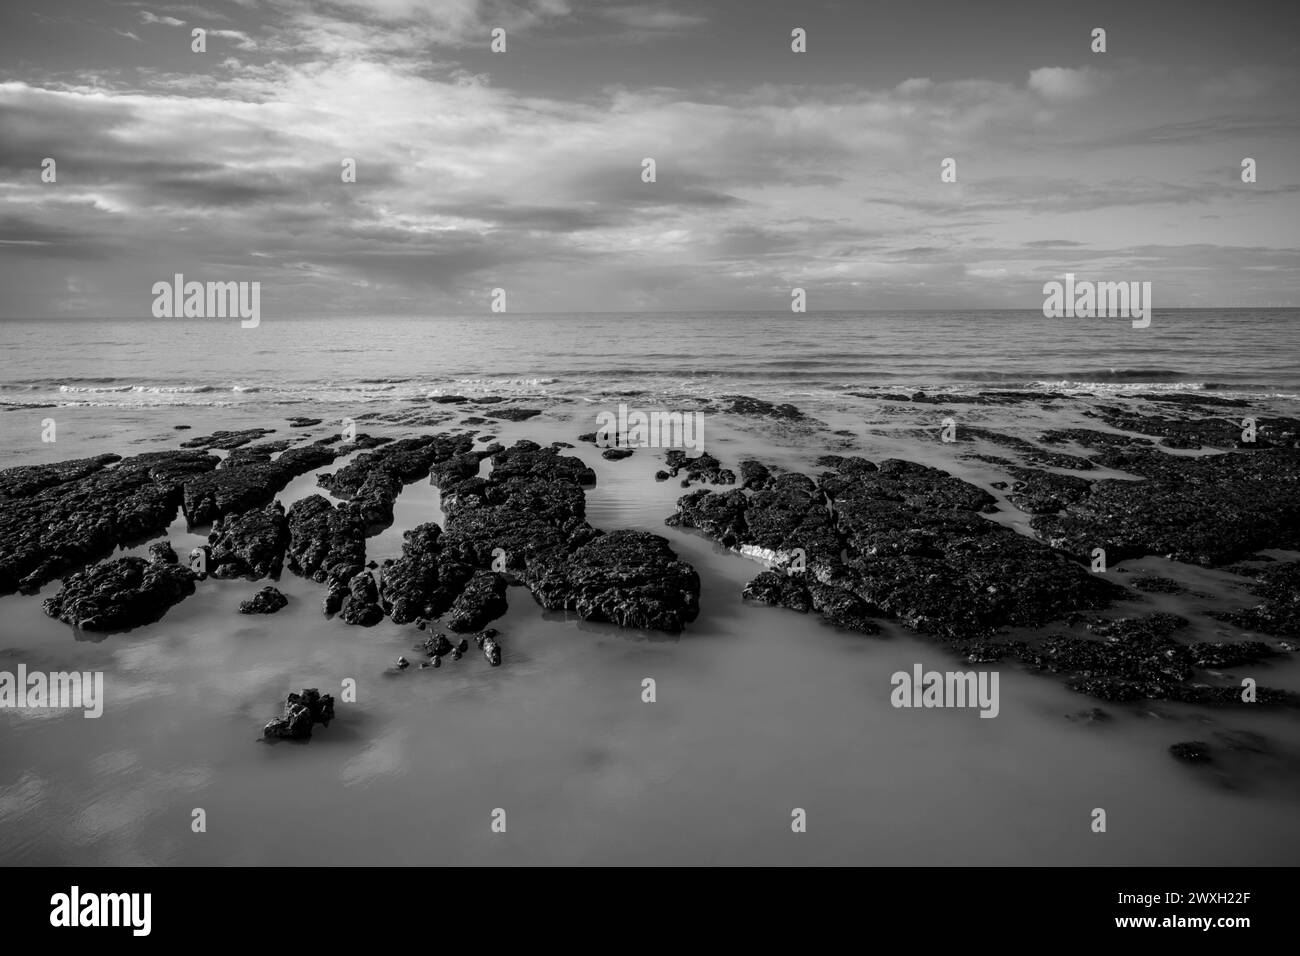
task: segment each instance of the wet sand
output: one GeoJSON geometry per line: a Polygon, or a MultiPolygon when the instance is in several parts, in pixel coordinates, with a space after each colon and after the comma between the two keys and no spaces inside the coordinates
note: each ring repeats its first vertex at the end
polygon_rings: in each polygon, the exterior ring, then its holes
{"type": "MultiPolygon", "coordinates": [[[[73,712],[0,711],[0,861],[11,864],[546,864],[1287,864],[1300,840],[1300,760],[1295,709],[1223,712],[1166,702],[1129,705],[1101,703],[1009,662],[1001,664],[1001,713],[986,721],[973,710],[901,710],[890,706],[890,674],[913,667],[966,668],[939,645],[886,621],[877,637],[839,631],[808,615],[742,603],[739,592],[759,567],[697,534],[663,526],[683,488],[652,479],[664,456],[652,448],[611,463],[576,436],[592,429],[592,407],[569,401],[525,422],[479,426],[498,440],[568,441],[599,478],[587,495],[587,518],[600,529],[637,528],[662,534],[702,576],[701,615],[679,638],[627,631],[544,612],[523,588],[512,588],[501,630],[505,663],[494,669],[475,651],[436,670],[391,669],[422,635],[411,626],[354,627],[321,616],[323,587],[286,571],[277,585],[290,604],[272,617],[242,616],[234,608],[266,582],[208,580],[156,624],[88,642],[40,610],[56,581],[35,597],[0,597],[0,668],[105,670],[107,705],[98,721],[73,712]],[[344,678],[355,678],[359,697],[306,744],[258,742],[261,728],[289,691],[310,685],[336,695],[344,678]],[[1259,734],[1267,753],[1240,753],[1207,767],[1179,764],[1166,751],[1176,741],[1259,734]],[[1094,725],[1065,717],[1097,706],[1113,718],[1094,725]],[[1090,832],[1091,811],[1106,808],[1108,833],[1090,832]],[[807,833],[790,832],[793,808],[807,810],[807,833]],[[207,833],[191,832],[191,811],[207,813],[207,833]],[[506,834],[489,828],[496,808],[507,811],[506,834]],[[656,680],[657,702],[641,701],[645,677],[656,680]]],[[[922,461],[986,488],[999,469],[958,456],[997,448],[948,445],[911,430],[938,427],[941,408],[813,408],[791,399],[826,424],[823,429],[710,414],[705,448],[733,469],[742,457],[813,473],[812,460],[827,451],[922,461]]],[[[323,425],[299,431],[261,411],[187,408],[124,417],[120,410],[77,409],[61,415],[58,445],[19,447],[14,464],[158,449],[217,428],[272,427],[278,437],[329,435],[342,412],[322,408],[323,425]]],[[[1111,614],[1170,610],[1192,619],[1182,640],[1218,640],[1229,629],[1200,611],[1252,603],[1239,576],[1151,558],[1122,562],[1115,575],[1162,574],[1208,595],[1145,595],[1111,614]]],[[[437,489],[418,481],[397,497],[395,525],[367,541],[368,558],[396,557],[404,529],[441,518],[437,489]]],[[[1021,434],[1079,420],[1077,408],[957,407],[958,421],[1021,434]]],[[[1262,684],[1300,691],[1300,667],[1292,654],[1249,668],[1262,684]]],[[[344,459],[294,480],[279,497],[285,504],[317,492],[316,475],[347,464],[344,459]]],[[[463,416],[452,409],[447,424],[417,429],[357,422],[363,432],[400,435],[454,428],[463,416]]],[[[178,518],[166,536],[182,555],[202,540],[178,518]]],[[[993,519],[1027,532],[1028,517],[1001,500],[993,519]]]]}

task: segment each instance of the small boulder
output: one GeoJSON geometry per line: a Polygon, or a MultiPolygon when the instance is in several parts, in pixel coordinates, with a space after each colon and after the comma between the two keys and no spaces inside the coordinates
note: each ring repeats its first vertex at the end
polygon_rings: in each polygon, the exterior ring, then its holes
{"type": "Polygon", "coordinates": [[[266,586],[255,593],[253,597],[240,603],[238,610],[240,614],[269,614],[274,613],[287,605],[288,601],[286,597],[273,586],[266,586]]]}

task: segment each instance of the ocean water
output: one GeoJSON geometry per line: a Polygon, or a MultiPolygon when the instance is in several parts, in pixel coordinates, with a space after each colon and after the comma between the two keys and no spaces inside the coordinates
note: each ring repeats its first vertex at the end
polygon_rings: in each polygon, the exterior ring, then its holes
{"type": "Polygon", "coordinates": [[[1034,388],[1069,390],[1215,389],[1273,395],[1300,395],[1300,310],[1171,310],[1157,312],[1148,328],[1135,330],[1125,319],[1046,319],[1038,312],[717,313],[534,315],[478,315],[418,318],[263,319],[257,328],[243,329],[236,319],[110,320],[5,323],[0,329],[5,347],[0,362],[0,403],[24,405],[309,405],[322,402],[380,403],[440,394],[537,394],[575,396],[624,391],[709,395],[740,391],[770,400],[800,398],[831,402],[845,390],[879,389],[1034,388]]]}
{"type": "MultiPolygon", "coordinates": [[[[43,614],[39,597],[0,596],[0,670],[103,670],[108,698],[102,719],[58,711],[0,711],[0,863],[124,864],[720,864],[1209,864],[1294,863],[1300,840],[1300,738],[1295,711],[1208,711],[1176,704],[1108,705],[1101,724],[1067,719],[1099,703],[1010,664],[1000,665],[1001,714],[989,721],[972,710],[902,710],[890,706],[891,674],[912,668],[967,669],[932,642],[888,622],[873,638],[839,631],[803,614],[743,604],[739,591],[759,567],[695,534],[662,525],[682,488],[651,478],[663,457],[651,448],[610,463],[583,444],[572,450],[598,471],[587,514],[597,527],[655,530],[702,574],[702,616],[678,638],[632,632],[541,611],[525,590],[512,587],[501,628],[505,663],[494,669],[475,651],[436,670],[393,670],[421,634],[388,622],[363,630],[321,616],[321,587],[286,572],[278,584],[291,603],[273,617],[241,617],[234,607],[266,582],[208,581],[154,625],[108,636],[79,634],[43,614]],[[289,691],[312,685],[334,694],[351,677],[359,695],[305,745],[256,740],[289,691]],[[1224,755],[1213,767],[1184,766],[1167,755],[1170,743],[1206,739],[1224,755]],[[1091,832],[1092,811],[1107,810],[1108,832],[1091,832]],[[793,809],[807,811],[807,833],[791,832],[793,809]],[[643,678],[656,680],[657,701],[642,702],[643,678]],[[506,811],[506,833],[491,831],[494,810],[506,811]],[[208,832],[192,832],[193,811],[202,808],[208,832]]],[[[1252,395],[1266,407],[1296,415],[1296,311],[1159,312],[1143,331],[1121,320],[1047,320],[1029,313],[457,317],[436,319],[274,320],[249,331],[219,320],[0,324],[0,429],[7,465],[155,449],[216,429],[261,426],[314,439],[337,430],[337,418],[428,412],[447,420],[415,431],[459,427],[465,411],[422,401],[434,394],[505,395],[544,412],[529,421],[477,426],[500,440],[570,441],[594,427],[593,410],[621,397],[664,403],[736,393],[793,403],[819,419],[811,428],[717,414],[707,418],[707,449],[732,466],[746,456],[805,471],[826,450],[921,460],[986,487],[997,472],[913,433],[936,409],[889,406],[864,395],[913,389],[1040,388],[1078,396],[1055,405],[961,406],[962,419],[1026,436],[1043,427],[1087,423],[1086,403],[1168,390],[1252,395]],[[293,414],[326,420],[313,429],[287,428],[293,414]],[[40,441],[45,418],[57,422],[57,442],[40,441]]],[[[1136,596],[1115,613],[1174,611],[1191,619],[1183,640],[1221,640],[1229,631],[1202,611],[1252,603],[1241,577],[1150,558],[1126,562],[1115,574],[1157,573],[1181,579],[1196,594],[1136,596]]],[[[396,525],[366,542],[371,559],[396,556],[404,528],[442,518],[437,489],[417,481],[397,498],[396,525]]],[[[1300,663],[1291,655],[1251,669],[1262,684],[1300,690],[1300,663]]],[[[319,490],[316,473],[300,476],[279,496],[286,504],[319,490]]],[[[200,541],[179,515],[165,536],[183,553],[200,541]]],[[[991,518],[1027,532],[1027,518],[1004,501],[991,518]]],[[[370,416],[359,429],[400,436],[414,430],[370,416]]]]}

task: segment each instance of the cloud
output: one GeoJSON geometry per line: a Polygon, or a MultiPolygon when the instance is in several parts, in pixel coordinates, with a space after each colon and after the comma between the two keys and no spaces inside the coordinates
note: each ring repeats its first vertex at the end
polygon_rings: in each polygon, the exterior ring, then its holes
{"type": "Polygon", "coordinates": [[[707,18],[699,14],[676,11],[661,7],[645,5],[631,5],[627,6],[603,7],[600,11],[603,16],[635,31],[660,33],[685,30],[707,23],[707,18]]]}
{"type": "Polygon", "coordinates": [[[139,16],[143,23],[150,24],[160,24],[172,26],[181,26],[185,25],[187,21],[169,16],[164,16],[160,17],[148,11],[140,11],[139,16]]]}
{"type": "MultiPolygon", "coordinates": [[[[821,307],[850,307],[868,293],[883,304],[1004,303],[1009,286],[1069,257],[1083,262],[1149,249],[1143,269],[1213,290],[1233,287],[1211,264],[1248,262],[1240,248],[1293,246],[1299,187],[1281,157],[1269,161],[1270,179],[1244,189],[1225,160],[1243,137],[1296,138],[1295,110],[1261,98],[1247,115],[1220,100],[1210,108],[1185,95],[1224,75],[1188,66],[1172,92],[1122,69],[1039,67],[1024,82],[981,76],[820,80],[811,70],[788,82],[766,65],[743,81],[633,82],[648,61],[676,48],[672,37],[701,25],[701,8],[482,0],[285,1],[236,5],[202,69],[114,42],[143,61],[117,72],[99,65],[0,84],[0,283],[24,289],[3,311],[47,303],[67,302],[66,275],[76,273],[80,308],[130,311],[162,270],[265,281],[266,300],[302,313],[442,307],[481,302],[483,289],[504,284],[518,308],[699,308],[772,303],[783,282],[814,281],[821,307]],[[583,42],[616,63],[579,84],[570,63],[583,42]],[[536,34],[497,58],[485,46],[495,25],[536,34]],[[41,184],[37,164],[46,155],[59,163],[58,184],[41,184]],[[958,182],[940,182],[939,161],[957,157],[958,182]],[[342,158],[357,160],[357,183],[340,181],[342,158]],[[641,181],[641,161],[657,162],[657,183],[641,181]],[[606,41],[630,36],[647,39],[612,52],[606,41]],[[1095,98],[1109,83],[1127,95],[1095,98]]],[[[138,18],[147,24],[210,22],[200,7],[158,6],[138,18]]],[[[1268,281],[1294,284],[1279,267],[1268,281]]],[[[737,73],[708,61],[709,75],[737,73]]],[[[1259,261],[1285,266],[1283,253],[1259,261]]]]}
{"type": "Polygon", "coordinates": [[[1060,67],[1041,67],[1030,72],[1028,80],[1028,88],[1051,102],[1066,102],[1084,99],[1091,96],[1100,90],[1105,82],[1105,75],[1090,67],[1079,69],[1060,67]]]}

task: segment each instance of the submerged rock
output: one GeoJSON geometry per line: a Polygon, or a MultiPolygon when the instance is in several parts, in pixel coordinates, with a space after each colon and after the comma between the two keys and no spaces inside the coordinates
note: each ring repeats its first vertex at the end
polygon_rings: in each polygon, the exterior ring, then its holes
{"type": "Polygon", "coordinates": [[[1188,762],[1202,763],[1211,762],[1210,748],[1207,743],[1200,741],[1192,741],[1173,744],[1169,748],[1171,755],[1180,760],[1188,762]]]}
{"type": "Polygon", "coordinates": [[[798,422],[805,421],[808,417],[795,406],[790,404],[775,404],[764,400],[742,395],[724,395],[719,398],[730,403],[726,411],[732,414],[756,417],[767,417],[785,421],[798,422]]]}

